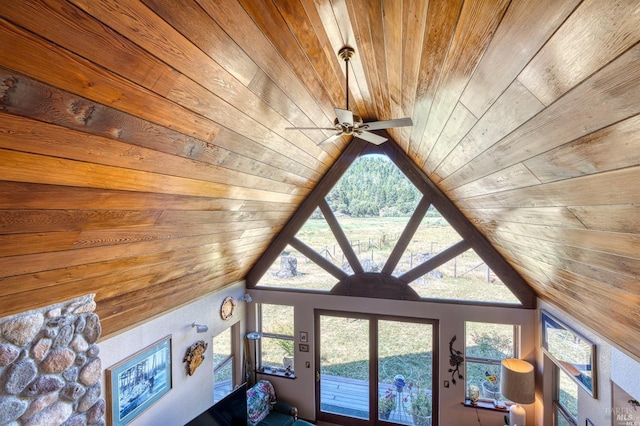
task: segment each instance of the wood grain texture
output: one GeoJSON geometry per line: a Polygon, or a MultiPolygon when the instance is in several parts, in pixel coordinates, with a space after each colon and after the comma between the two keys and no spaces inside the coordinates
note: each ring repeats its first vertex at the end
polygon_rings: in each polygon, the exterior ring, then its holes
{"type": "Polygon", "coordinates": [[[433,146],[454,109],[467,83],[489,43],[496,29],[509,2],[504,0],[488,1],[464,1],[457,23],[454,36],[444,63],[438,89],[435,95],[425,130],[417,150],[423,154],[421,164],[426,159],[433,146]]]}
{"type": "Polygon", "coordinates": [[[606,0],[439,1],[383,0],[277,0],[262,2],[247,0],[104,0],[28,0],[0,2],[0,313],[14,313],[95,290],[105,338],[243,278],[252,283],[265,263],[257,260],[272,242],[278,247],[290,232],[285,224],[311,213],[306,197],[344,169],[343,152],[350,156],[370,147],[346,137],[318,146],[331,132],[284,130],[288,126],[331,127],[337,107],[345,107],[345,69],[336,52],[346,44],[356,48],[350,67],[350,107],[367,121],[411,116],[414,126],[381,132],[398,143],[387,150],[393,159],[406,154],[416,165],[406,166],[409,177],[438,195],[438,209],[449,213],[457,225],[468,220],[483,234],[472,243],[497,249],[495,263],[525,298],[537,296],[550,301],[627,352],[640,357],[638,298],[640,215],[640,32],[638,2],[606,0]],[[608,328],[614,310],[616,329],[608,328]]]}
{"type": "Polygon", "coordinates": [[[523,71],[519,79],[547,106],[630,48],[640,40],[640,5],[635,2],[605,2],[594,0],[583,1],[523,71]]]}
{"type": "Polygon", "coordinates": [[[444,178],[452,174],[474,158],[490,148],[499,141],[542,110],[544,106],[523,86],[516,81],[508,87],[490,108],[474,125],[457,145],[452,149],[447,158],[439,164],[433,164],[435,174],[444,178]]]}
{"type": "Polygon", "coordinates": [[[533,155],[552,149],[597,130],[640,113],[640,69],[637,65],[640,58],[640,44],[631,49],[595,74],[591,78],[539,113],[498,142],[478,155],[469,166],[446,177],[441,183],[448,188],[454,188],[472,180],[529,158],[533,155]]]}
{"type": "Polygon", "coordinates": [[[462,1],[449,1],[445,2],[430,2],[422,48],[417,85],[415,96],[413,117],[414,124],[411,129],[408,153],[413,160],[429,157],[427,152],[418,157],[419,148],[430,116],[433,103],[438,91],[443,89],[438,85],[445,71],[444,66],[450,46],[453,42],[458,20],[460,16],[463,3],[462,1]]]}
{"type": "MultiPolygon", "coordinates": [[[[110,74],[105,70],[90,62],[45,40],[24,31],[4,20],[0,20],[0,38],[4,41],[0,45],[0,54],[3,58],[3,66],[54,86],[105,105],[114,106],[115,108],[206,141],[211,139],[218,131],[218,125],[177,105],[114,74],[110,74]],[[30,52],[29,57],[22,56],[20,52],[30,52]],[[73,69],[74,73],[67,73],[65,69],[73,69]]],[[[10,87],[12,83],[6,82],[10,87]]]]}
{"type": "Polygon", "coordinates": [[[535,54],[544,46],[547,41],[581,2],[578,0],[558,2],[552,0],[524,1],[511,2],[491,42],[463,93],[459,101],[479,119],[512,83],[535,54]],[[496,67],[497,62],[501,66],[496,67]]]}

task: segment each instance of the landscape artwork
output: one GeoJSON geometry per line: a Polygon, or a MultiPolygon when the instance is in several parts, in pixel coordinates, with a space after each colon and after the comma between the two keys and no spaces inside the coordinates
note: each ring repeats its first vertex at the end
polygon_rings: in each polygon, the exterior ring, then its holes
{"type": "Polygon", "coordinates": [[[107,391],[111,407],[109,411],[110,423],[116,426],[122,426],[129,423],[169,391],[172,385],[171,374],[171,336],[168,336],[115,365],[107,370],[107,391]]]}

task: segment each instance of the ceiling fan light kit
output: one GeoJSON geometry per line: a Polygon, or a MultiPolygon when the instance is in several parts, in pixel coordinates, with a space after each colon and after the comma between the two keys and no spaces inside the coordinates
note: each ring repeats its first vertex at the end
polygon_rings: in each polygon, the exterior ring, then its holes
{"type": "Polygon", "coordinates": [[[349,61],[355,54],[355,50],[349,46],[345,46],[338,51],[338,57],[345,62],[345,67],[346,85],[345,89],[346,95],[346,109],[334,108],[336,115],[333,128],[327,127],[288,127],[287,130],[334,130],[337,132],[324,140],[318,145],[329,143],[345,135],[357,137],[371,143],[378,145],[383,143],[388,139],[384,137],[371,132],[371,130],[377,130],[398,127],[412,126],[413,124],[410,117],[389,120],[364,123],[361,117],[353,113],[349,108],[349,61]]]}

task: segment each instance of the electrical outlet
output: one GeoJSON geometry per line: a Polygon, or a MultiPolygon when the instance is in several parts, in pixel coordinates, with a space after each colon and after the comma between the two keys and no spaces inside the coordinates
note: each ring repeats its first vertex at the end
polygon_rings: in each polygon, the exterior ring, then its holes
{"type": "Polygon", "coordinates": [[[450,385],[448,380],[445,380],[444,382],[444,386],[445,388],[449,388],[450,385]]]}
{"type": "Polygon", "coordinates": [[[305,367],[308,368],[310,368],[310,362],[308,361],[305,362],[305,367]]]}

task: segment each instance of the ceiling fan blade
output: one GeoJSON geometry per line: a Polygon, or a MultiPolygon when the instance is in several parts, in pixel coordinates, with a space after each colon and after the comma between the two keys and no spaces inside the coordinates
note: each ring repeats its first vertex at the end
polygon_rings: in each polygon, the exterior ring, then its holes
{"type": "Polygon", "coordinates": [[[387,138],[378,135],[367,131],[359,130],[361,131],[354,132],[354,136],[376,145],[379,145],[387,141],[387,138]]]}
{"type": "Polygon", "coordinates": [[[285,130],[327,130],[334,131],[337,129],[334,127],[286,127],[285,130]]]}
{"type": "Polygon", "coordinates": [[[390,128],[399,127],[412,126],[413,124],[411,117],[404,117],[406,118],[395,119],[384,121],[379,121],[364,123],[359,127],[368,130],[373,130],[386,129],[390,128]]]}
{"type": "MultiPolygon", "coordinates": [[[[342,136],[344,136],[343,135],[342,131],[331,136],[319,143],[317,144],[320,145],[321,145],[329,143],[334,141],[335,140],[336,140],[342,136]]],[[[333,130],[335,130],[334,128],[333,130]]]]}
{"type": "Polygon", "coordinates": [[[339,123],[344,124],[346,123],[348,125],[352,127],[354,123],[353,114],[350,110],[346,110],[338,108],[334,108],[339,123]]]}

